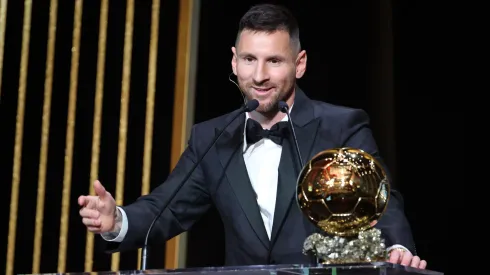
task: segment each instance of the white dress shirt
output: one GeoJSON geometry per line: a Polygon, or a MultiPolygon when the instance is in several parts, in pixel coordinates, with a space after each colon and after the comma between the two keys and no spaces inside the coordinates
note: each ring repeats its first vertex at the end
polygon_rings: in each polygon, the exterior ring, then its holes
{"type": "MultiPolygon", "coordinates": [[[[272,229],[276,202],[276,198],[278,182],[278,169],[281,157],[282,150],[282,146],[275,143],[268,138],[264,138],[254,144],[249,145],[247,144],[245,134],[244,137],[244,145],[243,149],[244,153],[243,157],[246,165],[251,184],[256,194],[257,201],[260,211],[269,239],[271,238],[272,229]]],[[[288,121],[288,117],[286,115],[281,121],[288,121]]],[[[246,113],[247,119],[249,119],[249,114],[246,113]]]]}

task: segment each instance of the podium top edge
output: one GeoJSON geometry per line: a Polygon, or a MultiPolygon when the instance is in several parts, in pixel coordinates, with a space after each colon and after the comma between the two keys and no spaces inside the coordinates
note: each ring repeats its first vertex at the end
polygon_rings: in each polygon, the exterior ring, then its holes
{"type": "Polygon", "coordinates": [[[401,275],[406,274],[437,275],[444,275],[444,273],[425,269],[423,270],[385,262],[374,262],[370,263],[348,264],[296,264],[274,265],[259,265],[237,266],[203,267],[189,268],[167,269],[132,270],[110,271],[77,272],[57,273],[21,274],[17,275],[131,275],[148,274],[161,275],[176,274],[185,275],[214,274],[227,275],[232,273],[236,275],[240,274],[249,275],[275,274],[292,275],[296,274],[301,275],[307,274],[311,272],[318,274],[331,274],[332,271],[341,274],[342,270],[349,270],[349,274],[353,274],[357,269],[362,275],[362,271],[379,269],[381,274],[394,274],[401,275]]]}

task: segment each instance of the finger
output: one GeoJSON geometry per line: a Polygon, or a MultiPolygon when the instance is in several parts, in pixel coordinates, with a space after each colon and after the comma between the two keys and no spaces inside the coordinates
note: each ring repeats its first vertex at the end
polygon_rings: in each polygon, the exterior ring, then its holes
{"type": "Polygon", "coordinates": [[[418,267],[420,269],[425,269],[427,265],[427,262],[425,260],[421,260],[418,267]]]}
{"type": "Polygon", "coordinates": [[[87,227],[91,226],[92,227],[100,227],[101,223],[100,220],[96,219],[84,218],[82,220],[83,224],[87,226],[87,227]]]}
{"type": "Polygon", "coordinates": [[[85,207],[91,209],[96,209],[97,207],[97,203],[99,200],[98,196],[85,196],[85,207]]]}
{"type": "Polygon", "coordinates": [[[97,204],[98,198],[97,196],[81,196],[78,198],[78,202],[80,206],[85,207],[92,209],[95,209],[97,204]]]}
{"type": "Polygon", "coordinates": [[[85,202],[86,201],[85,196],[79,196],[78,200],[78,204],[81,206],[84,206],[85,202]]]}
{"type": "Polygon", "coordinates": [[[86,205],[86,208],[91,209],[97,209],[97,201],[99,200],[98,197],[93,197],[95,198],[90,198],[90,201],[89,199],[86,205]]]}
{"type": "Polygon", "coordinates": [[[398,264],[401,257],[401,252],[397,250],[394,250],[390,252],[390,255],[389,262],[394,264],[398,264]]]}
{"type": "Polygon", "coordinates": [[[83,218],[99,219],[100,213],[99,211],[87,208],[83,208],[78,212],[80,212],[80,216],[83,218]]]}
{"type": "Polygon", "coordinates": [[[87,226],[88,231],[89,231],[93,233],[101,233],[101,231],[100,227],[87,226]]]}
{"type": "Polygon", "coordinates": [[[101,232],[101,228],[99,227],[88,226],[87,228],[90,232],[95,233],[99,233],[101,232]]]}
{"type": "Polygon", "coordinates": [[[101,199],[106,195],[106,191],[104,187],[100,182],[101,181],[96,180],[94,183],[94,188],[95,192],[101,199]]]}
{"type": "Polygon", "coordinates": [[[414,256],[411,261],[410,266],[416,268],[418,268],[420,263],[420,257],[416,256],[414,256]]]}
{"type": "Polygon", "coordinates": [[[402,254],[401,265],[408,266],[409,266],[411,262],[413,257],[411,253],[409,252],[405,252],[403,253],[402,254]]]}

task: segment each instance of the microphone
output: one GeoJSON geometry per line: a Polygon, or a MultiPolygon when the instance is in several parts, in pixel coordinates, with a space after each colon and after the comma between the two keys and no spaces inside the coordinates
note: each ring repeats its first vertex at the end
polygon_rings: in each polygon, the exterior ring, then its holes
{"type": "Polygon", "coordinates": [[[177,194],[179,190],[183,187],[184,183],[189,179],[193,172],[202,161],[209,151],[214,145],[224,132],[227,127],[241,115],[246,112],[250,112],[255,110],[259,105],[259,101],[255,99],[245,103],[241,109],[227,124],[213,140],[206,149],[202,155],[199,159],[194,165],[179,185],[178,185],[170,196],[170,197],[161,209],[157,216],[153,220],[148,229],[145,240],[144,245],[141,256],[142,270],[146,270],[147,255],[148,239],[151,232],[155,224],[155,223],[177,194]]]}
{"type": "Polygon", "coordinates": [[[283,101],[279,101],[278,104],[279,110],[282,112],[287,114],[290,126],[293,136],[294,141],[297,154],[300,164],[300,169],[302,169],[304,165],[303,160],[302,160],[298,144],[294,128],[289,112],[289,107],[287,103],[283,101]]]}

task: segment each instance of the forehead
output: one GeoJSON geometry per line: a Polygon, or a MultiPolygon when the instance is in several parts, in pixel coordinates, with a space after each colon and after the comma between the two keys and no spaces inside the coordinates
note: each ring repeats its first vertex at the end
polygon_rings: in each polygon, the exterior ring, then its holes
{"type": "Polygon", "coordinates": [[[244,53],[251,54],[259,56],[276,55],[291,55],[291,50],[290,37],[288,32],[282,31],[276,31],[272,33],[245,30],[241,32],[239,42],[237,46],[238,53],[244,53]]]}

